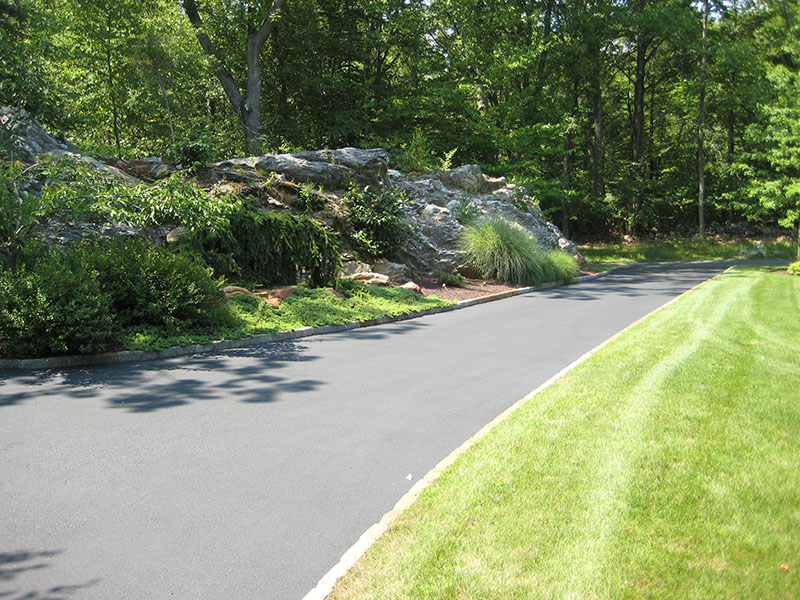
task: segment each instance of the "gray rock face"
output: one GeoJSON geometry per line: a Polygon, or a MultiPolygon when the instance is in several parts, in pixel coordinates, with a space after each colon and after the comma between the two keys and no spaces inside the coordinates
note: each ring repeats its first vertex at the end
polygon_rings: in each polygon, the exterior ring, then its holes
{"type": "Polygon", "coordinates": [[[398,254],[398,258],[419,273],[429,273],[435,270],[449,270],[460,266],[462,256],[458,250],[458,243],[465,226],[457,219],[467,213],[479,219],[502,218],[517,224],[532,235],[546,250],[559,249],[572,254],[581,266],[586,266],[585,259],[555,225],[546,220],[538,207],[522,188],[506,183],[504,178],[493,179],[484,175],[478,165],[467,165],[448,171],[412,178],[395,171],[390,172],[391,183],[404,191],[410,202],[406,223],[413,233],[398,254]],[[530,207],[523,211],[517,206],[530,207]]]}
{"type": "Polygon", "coordinates": [[[295,182],[320,184],[326,188],[336,190],[347,189],[352,182],[364,185],[385,185],[388,181],[388,153],[381,149],[368,149],[345,148],[336,150],[309,151],[292,154],[271,154],[250,158],[236,158],[212,164],[211,167],[224,171],[249,171],[263,174],[278,173],[295,182]]]}
{"type": "Polygon", "coordinates": [[[16,158],[28,162],[32,161],[37,155],[56,151],[76,153],[80,152],[78,148],[69,142],[55,138],[46,132],[43,127],[24,110],[7,107],[0,107],[0,124],[4,130],[3,134],[9,136],[16,158]]]}
{"type": "MultiPolygon", "coordinates": [[[[404,192],[409,201],[404,221],[411,232],[394,258],[409,268],[402,276],[431,273],[435,270],[449,270],[460,266],[462,257],[458,249],[458,242],[464,227],[459,221],[466,213],[478,218],[500,217],[516,223],[531,234],[548,250],[557,248],[572,253],[583,267],[586,262],[571,242],[565,238],[557,227],[545,219],[537,206],[524,190],[506,182],[505,178],[493,178],[486,176],[477,164],[465,165],[446,171],[415,177],[407,176],[397,170],[388,170],[389,156],[385,150],[345,148],[336,150],[324,150],[234,159],[211,165],[224,173],[245,172],[278,173],[295,182],[310,182],[320,184],[329,189],[345,189],[350,182],[376,186],[391,186],[404,192]],[[517,207],[531,207],[525,211],[517,207]]],[[[401,278],[399,271],[394,278],[401,278]]]]}

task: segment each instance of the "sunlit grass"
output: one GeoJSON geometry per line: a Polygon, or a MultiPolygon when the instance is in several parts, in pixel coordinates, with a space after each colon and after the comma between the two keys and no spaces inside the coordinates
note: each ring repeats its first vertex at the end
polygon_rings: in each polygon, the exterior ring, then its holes
{"type": "Polygon", "coordinates": [[[156,350],[172,346],[251,337],[255,335],[295,330],[304,327],[315,327],[371,320],[383,317],[396,317],[422,310],[450,305],[455,302],[443,300],[435,296],[422,297],[408,290],[365,285],[355,282],[348,282],[345,291],[347,297],[342,298],[329,289],[313,289],[300,287],[295,290],[295,295],[285,299],[276,309],[259,298],[243,295],[235,296],[231,302],[220,308],[212,323],[206,328],[177,332],[171,335],[154,328],[133,328],[127,332],[123,346],[130,350],[156,350]]]}
{"type": "Polygon", "coordinates": [[[800,597],[800,434],[800,351],[800,279],[756,269],[737,269],[710,282],[633,328],[532,400],[455,463],[392,527],[338,585],[331,598],[431,598],[575,598],[681,598],[703,599],[734,598],[784,599],[800,597]]]}
{"type": "MultiPolygon", "coordinates": [[[[656,242],[642,242],[607,244],[594,244],[577,247],[589,263],[623,262],[658,262],[735,259],[744,257],[740,254],[743,250],[752,250],[757,249],[755,242],[744,240],[720,241],[710,238],[704,239],[692,239],[656,242]]],[[[796,245],[788,242],[766,241],[762,247],[768,257],[789,259],[796,256],[796,245]]]]}

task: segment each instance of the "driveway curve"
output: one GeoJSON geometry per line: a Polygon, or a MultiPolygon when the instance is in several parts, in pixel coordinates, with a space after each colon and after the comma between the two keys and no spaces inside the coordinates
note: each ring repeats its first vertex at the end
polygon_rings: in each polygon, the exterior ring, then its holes
{"type": "Polygon", "coordinates": [[[195,599],[301,598],[371,524],[375,523],[428,470],[500,412],[599,343],[642,316],[729,266],[718,263],[632,266],[583,284],[544,290],[470,308],[387,325],[221,353],[143,363],[25,373],[0,372],[0,598],[195,599]]]}

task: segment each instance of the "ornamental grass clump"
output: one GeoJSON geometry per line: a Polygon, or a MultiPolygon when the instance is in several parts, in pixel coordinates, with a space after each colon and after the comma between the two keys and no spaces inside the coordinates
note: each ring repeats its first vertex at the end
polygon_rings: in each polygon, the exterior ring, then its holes
{"type": "Polygon", "coordinates": [[[566,252],[559,250],[553,250],[546,253],[545,269],[547,281],[561,281],[567,283],[573,281],[576,277],[580,275],[580,270],[573,256],[566,252]]]}
{"type": "Polygon", "coordinates": [[[462,235],[459,247],[465,256],[465,262],[480,272],[484,277],[515,285],[539,285],[546,279],[546,255],[535,239],[522,229],[503,219],[497,218],[480,222],[466,228],[462,235]]]}

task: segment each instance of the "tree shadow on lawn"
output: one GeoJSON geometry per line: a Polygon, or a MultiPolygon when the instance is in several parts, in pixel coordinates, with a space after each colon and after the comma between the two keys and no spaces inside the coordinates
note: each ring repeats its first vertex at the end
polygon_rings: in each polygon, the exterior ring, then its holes
{"type": "Polygon", "coordinates": [[[57,600],[66,598],[82,589],[87,588],[98,583],[101,579],[93,579],[81,584],[73,584],[52,586],[43,590],[23,592],[19,590],[8,589],[9,582],[13,582],[18,577],[31,572],[47,569],[50,565],[46,560],[64,553],[60,550],[52,550],[50,551],[30,551],[0,552],[0,600],[57,600]]]}
{"type": "Polygon", "coordinates": [[[306,345],[293,341],[271,343],[255,347],[148,362],[53,370],[24,374],[14,373],[0,381],[0,407],[13,405],[35,398],[103,398],[110,407],[126,409],[130,412],[140,413],[186,405],[196,401],[227,400],[234,398],[245,403],[265,403],[277,401],[287,394],[295,394],[314,390],[325,383],[314,379],[293,380],[280,376],[280,369],[292,363],[314,361],[317,357],[309,354],[306,345]]]}

